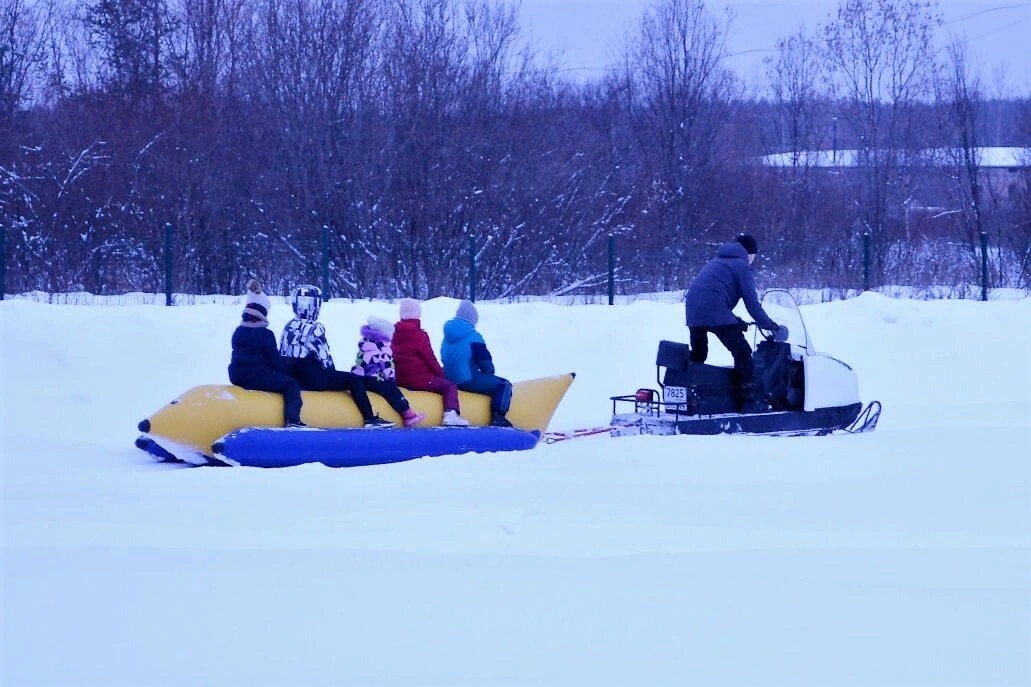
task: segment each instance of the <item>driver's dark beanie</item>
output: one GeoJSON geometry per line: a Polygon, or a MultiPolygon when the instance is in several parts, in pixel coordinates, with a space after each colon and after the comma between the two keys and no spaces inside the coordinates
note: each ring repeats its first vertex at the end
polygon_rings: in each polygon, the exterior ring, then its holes
{"type": "Polygon", "coordinates": [[[756,255],[758,251],[756,239],[752,236],[747,234],[740,234],[734,240],[743,246],[748,254],[752,255],[756,255]]]}

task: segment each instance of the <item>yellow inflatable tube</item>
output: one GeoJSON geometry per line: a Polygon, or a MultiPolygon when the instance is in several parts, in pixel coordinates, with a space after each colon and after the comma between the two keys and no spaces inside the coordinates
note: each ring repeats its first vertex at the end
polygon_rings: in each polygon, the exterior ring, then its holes
{"type": "MultiPolygon", "coordinates": [[[[138,427],[145,437],[179,460],[194,462],[195,458],[211,455],[212,442],[233,431],[245,427],[282,427],[283,408],[282,395],[248,390],[233,385],[203,385],[192,388],[141,422],[138,427]]],[[[575,377],[574,373],[515,382],[510,410],[507,416],[516,428],[545,432],[553,414],[575,377]]],[[[308,426],[326,428],[361,427],[362,419],[349,394],[342,392],[318,392],[304,391],[301,418],[308,426]]],[[[414,409],[427,415],[419,426],[426,427],[440,425],[443,412],[442,397],[436,393],[404,390],[404,394],[414,409]]],[[[473,425],[488,425],[490,419],[489,396],[460,391],[461,414],[473,425]]],[[[378,394],[369,393],[376,414],[401,426],[401,419],[378,394]]]]}

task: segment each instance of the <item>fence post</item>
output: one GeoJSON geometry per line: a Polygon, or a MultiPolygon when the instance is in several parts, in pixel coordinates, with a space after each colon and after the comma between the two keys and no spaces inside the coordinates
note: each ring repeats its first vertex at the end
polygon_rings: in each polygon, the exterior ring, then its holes
{"type": "Polygon", "coordinates": [[[982,289],[981,296],[982,301],[988,301],[988,233],[982,231],[980,234],[981,260],[981,285],[982,289]]]}
{"type": "Polygon", "coordinates": [[[173,234],[173,226],[170,222],[165,224],[164,246],[165,262],[165,286],[166,306],[173,306],[172,291],[172,281],[173,263],[172,256],[173,234]]]}
{"type": "Polygon", "coordinates": [[[609,233],[608,240],[608,303],[610,306],[614,304],[614,282],[615,260],[615,240],[613,235],[609,233]]]}
{"type": "Polygon", "coordinates": [[[4,300],[6,288],[6,227],[0,224],[0,301],[4,300]]]}
{"type": "Polygon", "coordinates": [[[322,227],[322,232],[321,236],[322,242],[322,257],[321,265],[322,273],[322,289],[323,299],[327,301],[330,299],[329,286],[329,259],[330,231],[329,226],[324,224],[322,227]]]}
{"type": "Polygon", "coordinates": [[[475,241],[474,236],[470,235],[469,240],[469,301],[476,302],[476,296],[475,287],[476,285],[476,270],[475,247],[475,241]]]}
{"type": "Polygon", "coordinates": [[[863,291],[870,291],[871,251],[871,237],[869,232],[865,232],[862,237],[863,245],[863,291]]]}

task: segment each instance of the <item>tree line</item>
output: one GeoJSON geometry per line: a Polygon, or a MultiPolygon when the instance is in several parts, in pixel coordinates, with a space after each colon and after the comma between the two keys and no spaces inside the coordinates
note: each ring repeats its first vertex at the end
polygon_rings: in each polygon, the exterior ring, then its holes
{"type": "Polygon", "coordinates": [[[167,259],[179,293],[238,293],[253,275],[281,294],[298,282],[318,283],[327,259],[331,294],[347,297],[466,295],[470,258],[478,264],[476,293],[481,298],[604,292],[609,271],[608,236],[618,239],[618,288],[622,293],[682,289],[717,245],[743,230],[758,237],[764,259],[760,278],[784,287],[859,287],[865,234],[870,236],[874,284],[961,285],[978,281],[978,236],[991,236],[992,284],[1028,288],[1031,283],[1031,159],[1014,165],[1002,186],[979,152],[987,144],[1031,148],[1031,98],[990,93],[959,42],[938,51],[941,11],[923,0],[845,0],[815,29],[782,38],[766,64],[764,83],[749,85],[725,65],[733,14],[711,10],[703,0],[654,0],[627,31],[622,57],[604,75],[587,81],[572,79],[531,51],[510,3],[482,0],[0,0],[0,211],[7,292],[82,290],[100,294],[162,290],[167,259]],[[810,151],[831,151],[833,164],[817,161],[810,151]],[[769,165],[770,153],[787,154],[787,161],[769,165]],[[850,150],[855,164],[837,164],[850,150]]]}

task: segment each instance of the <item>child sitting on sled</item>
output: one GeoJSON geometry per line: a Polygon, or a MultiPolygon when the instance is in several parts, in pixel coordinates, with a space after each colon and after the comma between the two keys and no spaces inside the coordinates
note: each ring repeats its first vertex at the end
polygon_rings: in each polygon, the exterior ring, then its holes
{"type": "Polygon", "coordinates": [[[392,345],[397,384],[408,389],[434,392],[442,396],[444,412],[441,424],[445,426],[468,426],[468,421],[461,417],[457,385],[446,377],[433,349],[427,332],[420,327],[421,307],[419,301],[405,297],[399,304],[399,320],[394,326],[392,345]]]}
{"type": "Polygon", "coordinates": [[[287,372],[298,381],[303,389],[313,391],[348,391],[362,417],[365,429],[393,428],[393,423],[376,415],[371,404],[362,378],[349,372],[336,370],[326,337],[325,328],[318,320],[322,298],[321,289],[310,285],[303,285],[294,289],[290,298],[295,317],[287,323],[282,333],[278,352],[286,362],[287,372]]]}
{"type": "Polygon", "coordinates": [[[479,314],[471,301],[463,300],[458,306],[455,317],[444,324],[444,340],[441,346],[441,357],[445,374],[461,390],[490,396],[491,426],[512,427],[506,416],[512,399],[512,384],[506,379],[496,375],[492,357],[482,336],[475,328],[479,314]]]}
{"type": "Polygon", "coordinates": [[[289,374],[279,354],[274,334],[268,329],[269,323],[267,317],[271,302],[256,279],[248,281],[245,305],[240,324],[233,333],[231,341],[232,351],[228,374],[231,383],[248,390],[264,391],[282,394],[284,402],[284,425],[288,427],[303,427],[300,417],[302,403],[300,383],[289,374]]]}
{"type": "Polygon", "coordinates": [[[402,416],[405,427],[413,427],[425,418],[425,414],[414,411],[396,383],[391,342],[394,334],[394,325],[383,318],[372,315],[360,329],[360,339],[352,373],[362,378],[366,388],[382,396],[392,408],[402,416]]]}

